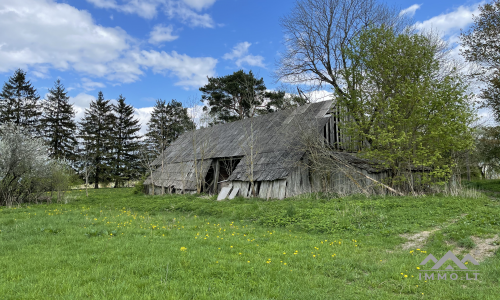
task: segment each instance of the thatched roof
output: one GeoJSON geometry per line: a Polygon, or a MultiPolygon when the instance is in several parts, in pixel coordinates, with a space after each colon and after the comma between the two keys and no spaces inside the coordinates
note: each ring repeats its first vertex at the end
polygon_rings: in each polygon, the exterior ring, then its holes
{"type": "MultiPolygon", "coordinates": [[[[332,105],[332,101],[323,101],[252,118],[188,132],[182,135],[165,150],[164,167],[164,176],[160,179],[160,170],[155,173],[155,185],[172,186],[179,189],[195,189],[193,161],[204,158],[202,173],[205,177],[212,159],[237,157],[242,159],[228,180],[249,181],[249,174],[247,170],[252,152],[254,164],[253,180],[258,181],[282,179],[287,177],[290,171],[305,153],[300,148],[302,129],[314,127],[320,129],[328,122],[329,118],[327,114],[332,105]]],[[[155,165],[160,166],[163,158],[159,157],[154,161],[155,165]]],[[[150,178],[144,183],[149,184],[150,178]]]]}

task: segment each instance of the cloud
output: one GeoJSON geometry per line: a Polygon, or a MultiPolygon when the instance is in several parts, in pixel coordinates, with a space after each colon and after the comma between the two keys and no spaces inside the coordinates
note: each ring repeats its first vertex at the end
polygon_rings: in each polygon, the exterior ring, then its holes
{"type": "Polygon", "coordinates": [[[333,98],[335,97],[334,93],[324,90],[316,90],[318,91],[313,91],[306,93],[307,98],[311,100],[310,101],[314,103],[323,101],[335,99],[333,98]]]}
{"type": "Polygon", "coordinates": [[[173,32],[173,27],[172,25],[168,26],[164,26],[163,24],[159,24],[155,26],[154,26],[153,30],[150,33],[149,43],[155,44],[159,44],[163,42],[169,42],[177,39],[179,37],[172,34],[173,32]]]}
{"type": "Polygon", "coordinates": [[[194,27],[215,28],[215,23],[209,14],[199,14],[195,12],[187,6],[182,2],[176,1],[167,1],[164,6],[164,10],[165,14],[171,18],[177,18],[189,26],[194,27]]]}
{"type": "Polygon", "coordinates": [[[407,8],[402,10],[399,15],[401,16],[403,15],[407,15],[409,17],[413,17],[415,15],[416,11],[417,10],[422,6],[418,4],[415,4],[407,8]]]}
{"type": "Polygon", "coordinates": [[[114,9],[126,13],[133,14],[137,14],[142,17],[147,19],[151,19],[156,16],[157,12],[157,7],[160,1],[154,0],[135,0],[123,1],[122,0],[123,4],[119,4],[114,0],[86,0],[99,8],[114,9]]]}
{"type": "Polygon", "coordinates": [[[473,23],[472,17],[479,14],[479,9],[478,7],[480,3],[469,6],[460,6],[454,10],[448,13],[438,15],[427,20],[422,22],[418,22],[415,24],[417,29],[422,30],[436,30],[440,32],[445,35],[453,34],[457,32],[461,29],[464,29],[473,23]]]}
{"type": "Polygon", "coordinates": [[[91,91],[95,89],[96,88],[102,88],[106,87],[103,83],[97,82],[95,82],[87,78],[82,78],[82,82],[79,86],[82,88],[87,91],[91,91]]]}
{"type": "Polygon", "coordinates": [[[140,134],[143,135],[147,132],[147,124],[149,121],[151,116],[152,110],[153,112],[154,107],[144,107],[142,108],[135,108],[134,112],[134,116],[140,121],[141,127],[140,134]]]}
{"type": "Polygon", "coordinates": [[[197,10],[201,10],[207,8],[211,6],[215,3],[216,0],[183,0],[184,3],[193,8],[197,10]]]}
{"type": "MultiPolygon", "coordinates": [[[[46,77],[51,68],[62,71],[73,70],[85,76],[81,86],[86,90],[101,87],[102,83],[95,82],[88,78],[103,78],[116,83],[128,83],[136,81],[144,74],[144,70],[151,69],[156,73],[171,74],[179,77],[178,85],[189,87],[194,86],[207,76],[213,75],[217,60],[209,57],[195,58],[173,52],[171,54],[141,51],[139,43],[118,27],[106,27],[96,24],[88,12],[79,10],[65,3],[57,3],[52,0],[18,0],[0,3],[0,72],[9,72],[18,68],[29,69],[36,77],[46,77]],[[155,64],[150,63],[155,56],[155,64]]],[[[115,1],[108,0],[99,3],[103,5],[114,5],[115,1]]]]}
{"type": "Polygon", "coordinates": [[[215,67],[217,63],[216,59],[209,57],[203,57],[195,58],[172,51],[171,53],[161,52],[152,50],[150,51],[141,51],[137,53],[134,53],[134,59],[136,63],[144,67],[151,68],[156,73],[162,73],[167,70],[173,75],[180,79],[176,84],[182,86],[198,87],[208,83],[207,76],[211,77],[215,77],[215,67]]]}
{"type": "Polygon", "coordinates": [[[212,28],[215,24],[210,15],[196,13],[211,6],[215,3],[216,0],[118,0],[86,0],[99,8],[108,9],[113,9],[125,13],[132,14],[136,14],[144,18],[149,19],[156,17],[158,10],[162,10],[169,18],[177,18],[187,25],[194,27],[205,27],[212,28]]]}
{"type": "Polygon", "coordinates": [[[81,93],[74,97],[70,97],[69,102],[70,103],[74,104],[74,108],[76,113],[75,115],[75,119],[78,123],[84,116],[85,108],[89,108],[91,102],[96,100],[96,97],[93,96],[88,94],[82,93],[81,93]]]}
{"type": "Polygon", "coordinates": [[[223,59],[235,61],[236,65],[240,67],[244,64],[251,66],[265,67],[265,64],[263,63],[264,57],[260,56],[256,56],[248,54],[249,48],[252,44],[248,42],[243,42],[238,44],[233,48],[231,52],[227,53],[223,56],[223,59]]]}

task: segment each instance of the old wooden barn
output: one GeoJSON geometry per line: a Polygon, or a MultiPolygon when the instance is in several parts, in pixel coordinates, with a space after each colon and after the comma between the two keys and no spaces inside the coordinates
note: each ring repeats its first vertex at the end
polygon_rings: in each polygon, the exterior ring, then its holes
{"type": "Polygon", "coordinates": [[[387,170],[381,169],[365,160],[357,158],[352,152],[356,152],[358,146],[348,143],[348,139],[341,127],[342,122],[341,115],[334,107],[332,101],[324,101],[234,122],[188,132],[182,135],[165,150],[164,155],[157,158],[154,163],[156,170],[145,182],[148,192],[158,194],[162,191],[176,193],[194,192],[198,191],[219,194],[219,198],[239,196],[247,197],[251,196],[251,182],[253,182],[256,196],[267,199],[272,198],[281,199],[306,193],[325,191],[340,193],[348,193],[371,189],[374,182],[370,177],[378,181],[387,176],[387,170]],[[303,144],[310,136],[316,134],[320,136],[325,148],[335,154],[344,168],[331,168],[326,172],[318,172],[310,167],[307,148],[303,144]]]}

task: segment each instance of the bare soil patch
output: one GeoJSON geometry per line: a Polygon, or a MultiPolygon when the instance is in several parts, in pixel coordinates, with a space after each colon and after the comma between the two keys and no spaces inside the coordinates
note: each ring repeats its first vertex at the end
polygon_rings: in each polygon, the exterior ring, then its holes
{"type": "Polygon", "coordinates": [[[493,256],[500,247],[500,243],[499,236],[495,235],[494,237],[490,238],[483,238],[472,236],[471,238],[477,246],[472,249],[468,249],[461,247],[457,247],[451,251],[455,254],[463,254],[467,253],[471,255],[479,262],[484,260],[489,257],[493,256]]]}

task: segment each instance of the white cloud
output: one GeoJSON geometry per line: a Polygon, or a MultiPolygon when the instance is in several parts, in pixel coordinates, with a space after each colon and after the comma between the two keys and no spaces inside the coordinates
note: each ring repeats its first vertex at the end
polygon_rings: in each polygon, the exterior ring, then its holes
{"type": "Polygon", "coordinates": [[[176,1],[167,1],[164,6],[164,10],[165,14],[171,18],[178,18],[184,23],[192,27],[200,27],[211,28],[215,27],[215,23],[209,14],[199,14],[192,10],[187,5],[182,2],[176,1]]]}
{"type": "Polygon", "coordinates": [[[215,67],[217,63],[216,59],[209,57],[205,57],[195,58],[172,51],[170,54],[163,51],[160,52],[152,50],[153,51],[141,51],[137,53],[134,53],[134,59],[136,63],[144,67],[152,68],[153,72],[160,73],[167,71],[179,78],[181,80],[175,85],[197,87],[208,83],[207,76],[211,77],[215,77],[215,67]]]}
{"type": "Polygon", "coordinates": [[[137,14],[142,17],[147,19],[151,19],[156,16],[157,12],[157,7],[161,1],[155,0],[135,0],[123,1],[122,0],[123,4],[119,4],[114,0],[86,0],[89,2],[100,8],[113,9],[123,12],[133,14],[137,14]]]}
{"type": "Polygon", "coordinates": [[[207,8],[211,6],[215,3],[216,0],[183,0],[183,2],[187,4],[189,6],[197,10],[201,10],[205,8],[207,8]]]}
{"type": "Polygon", "coordinates": [[[135,108],[134,115],[140,122],[141,126],[140,134],[143,135],[147,132],[147,122],[149,122],[151,116],[152,110],[153,112],[154,107],[145,107],[141,108],[135,108]]]}
{"type": "Polygon", "coordinates": [[[249,48],[252,44],[248,42],[243,42],[238,44],[233,48],[231,52],[227,53],[223,56],[223,59],[230,60],[234,60],[237,66],[240,67],[244,64],[251,66],[265,67],[265,64],[263,63],[264,57],[260,56],[256,56],[248,54],[249,48]]]}
{"type": "Polygon", "coordinates": [[[163,9],[166,15],[172,18],[177,18],[186,24],[193,27],[206,27],[210,28],[214,27],[214,22],[209,14],[199,14],[193,10],[200,11],[213,5],[216,0],[118,0],[86,0],[99,8],[112,9],[126,13],[135,14],[147,19],[153,19],[157,14],[159,9],[163,9]]]}
{"type": "Polygon", "coordinates": [[[106,87],[103,83],[97,82],[95,82],[87,78],[82,78],[82,82],[79,86],[85,90],[88,91],[94,90],[96,88],[102,88],[106,87]]]}
{"type": "Polygon", "coordinates": [[[155,26],[154,26],[153,30],[150,33],[150,35],[149,42],[153,44],[159,44],[163,42],[169,42],[177,39],[179,37],[174,35],[173,34],[173,25],[165,26],[163,24],[159,24],[155,26]]]}
{"type": "Polygon", "coordinates": [[[442,34],[447,35],[455,33],[461,29],[464,29],[473,23],[473,14],[478,16],[479,12],[478,7],[480,3],[469,6],[460,6],[454,10],[448,13],[438,15],[427,20],[422,22],[418,22],[415,24],[418,30],[436,30],[442,34]]]}
{"type": "Polygon", "coordinates": [[[407,15],[409,17],[413,17],[415,15],[416,11],[417,10],[422,6],[418,4],[415,4],[401,11],[399,15],[401,16],[403,15],[407,15]]]}
{"type": "Polygon", "coordinates": [[[74,97],[70,97],[69,102],[73,104],[74,104],[74,108],[76,113],[75,118],[78,123],[84,116],[85,108],[89,108],[91,102],[96,100],[96,97],[93,96],[88,94],[82,93],[81,93],[74,97]]]}
{"type": "Polygon", "coordinates": [[[320,90],[316,91],[313,91],[306,93],[307,98],[312,102],[319,102],[328,100],[332,100],[335,96],[334,97],[334,93],[324,90],[320,90]]]}
{"type": "MultiPolygon", "coordinates": [[[[18,68],[31,68],[30,72],[39,77],[47,76],[50,69],[57,69],[62,71],[74,70],[86,77],[102,78],[119,83],[127,83],[139,80],[145,69],[152,69],[157,73],[168,73],[178,77],[179,81],[175,84],[188,87],[196,86],[196,83],[205,82],[202,78],[213,75],[217,60],[209,57],[195,58],[173,52],[169,54],[164,53],[141,51],[137,42],[118,26],[113,28],[97,25],[88,12],[79,10],[67,4],[54,2],[54,0],[17,0],[8,2],[0,2],[0,72],[8,72],[18,68]],[[155,64],[150,62],[155,57],[155,64]]],[[[87,90],[97,87],[102,87],[101,84],[88,79],[82,86],[87,90]]],[[[114,5],[115,1],[109,1],[99,2],[103,5],[114,5]]]]}

